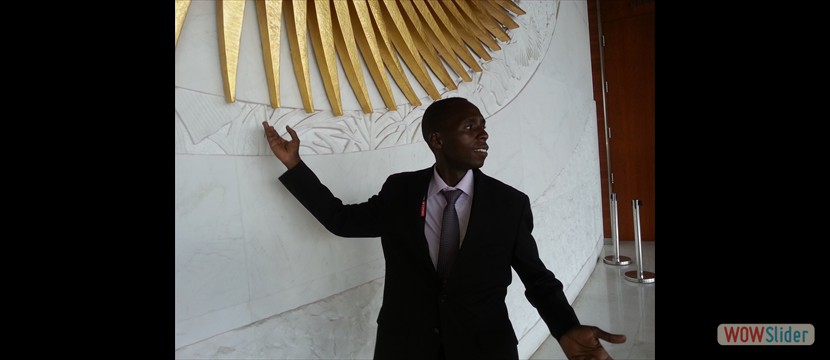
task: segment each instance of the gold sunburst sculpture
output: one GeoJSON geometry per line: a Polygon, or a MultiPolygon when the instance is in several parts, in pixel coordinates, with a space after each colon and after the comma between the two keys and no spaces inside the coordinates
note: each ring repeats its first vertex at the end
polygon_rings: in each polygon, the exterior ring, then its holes
{"type": "MultiPolygon", "coordinates": [[[[464,65],[474,72],[483,71],[475,56],[485,61],[492,60],[487,50],[496,51],[501,49],[496,40],[506,42],[510,40],[506,30],[520,27],[509,14],[522,15],[526,12],[510,0],[255,0],[271,107],[280,107],[279,85],[281,20],[284,15],[293,67],[305,112],[314,112],[310,85],[307,38],[311,38],[311,44],[333,113],[338,116],[343,114],[340,97],[340,88],[336,65],[338,56],[363,112],[373,113],[360,61],[361,55],[388,110],[397,109],[387,75],[387,71],[409,102],[415,106],[421,105],[398,60],[399,55],[420,85],[433,100],[440,99],[440,94],[426,68],[447,88],[454,91],[457,87],[444,63],[465,82],[473,81],[464,65]]],[[[216,0],[216,5],[221,68],[226,102],[235,102],[236,79],[245,0],[216,0]]],[[[176,0],[176,45],[192,0],[176,0]]]]}

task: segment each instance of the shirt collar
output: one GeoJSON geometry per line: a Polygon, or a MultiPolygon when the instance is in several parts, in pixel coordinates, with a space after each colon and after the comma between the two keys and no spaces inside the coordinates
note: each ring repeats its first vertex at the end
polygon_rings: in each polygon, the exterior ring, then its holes
{"type": "Polygon", "coordinates": [[[441,191],[448,188],[451,189],[459,189],[468,196],[472,196],[473,188],[473,173],[472,169],[469,169],[464,176],[455,187],[451,187],[444,182],[433,165],[433,176],[428,189],[428,197],[431,197],[437,194],[441,191]]]}

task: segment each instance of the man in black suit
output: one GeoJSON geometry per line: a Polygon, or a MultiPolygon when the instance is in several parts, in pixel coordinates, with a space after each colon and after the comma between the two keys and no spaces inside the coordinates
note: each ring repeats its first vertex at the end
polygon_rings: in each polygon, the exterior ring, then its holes
{"type": "Polygon", "coordinates": [[[299,157],[299,140],[294,130],[287,126],[291,141],[284,140],[268,122],[263,122],[266,137],[274,154],[289,169],[278,179],[331,233],[345,237],[380,237],[386,263],[383,301],[377,321],[378,325],[374,357],[378,359],[518,359],[517,339],[508,315],[505,297],[512,278],[511,267],[515,269],[526,289],[525,296],[537,310],[569,359],[611,359],[598,340],[623,343],[626,336],[610,334],[594,326],[581,325],[563,292],[563,285],[540,260],[536,243],[531,234],[533,223],[529,199],[525,194],[481,172],[488,150],[485,120],[476,106],[462,98],[449,98],[434,102],[425,111],[422,121],[423,136],[435,157],[435,166],[418,171],[390,175],[379,192],[364,203],[345,205],[329,191],[299,157]],[[459,225],[442,225],[444,208],[449,201],[455,201],[456,212],[446,217],[459,225]],[[442,228],[452,229],[458,245],[444,246],[442,228]],[[444,198],[442,190],[457,190],[452,198],[444,198]]]}

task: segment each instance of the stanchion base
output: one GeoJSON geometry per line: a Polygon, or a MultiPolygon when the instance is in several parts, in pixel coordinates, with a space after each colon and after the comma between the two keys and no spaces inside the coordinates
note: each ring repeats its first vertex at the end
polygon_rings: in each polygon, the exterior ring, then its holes
{"type": "Polygon", "coordinates": [[[603,260],[605,264],[621,266],[628,265],[631,263],[631,258],[624,256],[619,256],[619,258],[615,259],[616,258],[612,255],[608,255],[610,256],[606,256],[603,260]]]}
{"type": "Polygon", "coordinates": [[[641,283],[654,283],[655,279],[655,273],[647,271],[643,271],[641,279],[638,275],[638,271],[628,271],[624,273],[624,278],[630,282],[641,283]]]}

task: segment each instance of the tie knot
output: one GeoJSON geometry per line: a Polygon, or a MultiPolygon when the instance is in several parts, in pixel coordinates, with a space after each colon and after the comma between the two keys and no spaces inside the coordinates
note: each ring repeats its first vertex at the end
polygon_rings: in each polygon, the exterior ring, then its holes
{"type": "Polygon", "coordinates": [[[448,205],[454,205],[460,196],[462,191],[460,189],[456,189],[454,190],[443,190],[442,193],[446,199],[448,205]]]}

